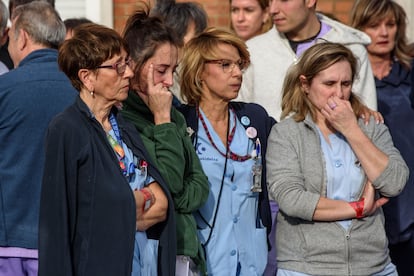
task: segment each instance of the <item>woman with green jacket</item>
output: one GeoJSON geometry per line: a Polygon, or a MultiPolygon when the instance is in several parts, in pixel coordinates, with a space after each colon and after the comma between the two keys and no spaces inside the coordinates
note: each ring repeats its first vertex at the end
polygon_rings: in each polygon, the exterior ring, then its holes
{"type": "Polygon", "coordinates": [[[140,132],[144,145],[157,166],[162,176],[166,181],[174,202],[177,225],[177,273],[183,275],[180,264],[191,267],[184,275],[205,274],[205,263],[204,254],[197,236],[196,224],[193,214],[206,201],[209,191],[208,182],[191,142],[184,117],[172,105],[172,94],[168,89],[173,85],[173,73],[177,65],[178,54],[177,47],[177,41],[173,33],[157,17],[149,17],[147,12],[143,11],[132,15],[127,22],[124,32],[124,36],[131,50],[131,58],[135,75],[131,82],[131,89],[127,100],[123,102],[122,113],[126,119],[132,122],[140,132]]]}

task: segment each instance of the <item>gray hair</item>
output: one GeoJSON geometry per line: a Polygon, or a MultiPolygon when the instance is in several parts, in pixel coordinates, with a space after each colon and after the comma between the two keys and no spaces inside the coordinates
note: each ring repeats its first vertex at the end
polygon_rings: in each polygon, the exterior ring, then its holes
{"type": "Polygon", "coordinates": [[[55,0],[9,0],[9,7],[10,19],[12,16],[12,12],[13,14],[14,9],[21,5],[27,4],[34,1],[42,1],[47,2],[53,6],[54,8],[55,6],[55,0]]]}
{"type": "Polygon", "coordinates": [[[38,1],[33,2],[16,7],[12,15],[12,20],[14,25],[16,37],[18,37],[20,29],[24,29],[34,42],[48,47],[57,49],[58,47],[64,39],[66,34],[66,28],[57,11],[51,5],[46,2],[38,1]]]}
{"type": "Polygon", "coordinates": [[[1,37],[5,30],[7,26],[8,17],[9,13],[7,8],[3,1],[0,0],[0,37],[1,37]]]}

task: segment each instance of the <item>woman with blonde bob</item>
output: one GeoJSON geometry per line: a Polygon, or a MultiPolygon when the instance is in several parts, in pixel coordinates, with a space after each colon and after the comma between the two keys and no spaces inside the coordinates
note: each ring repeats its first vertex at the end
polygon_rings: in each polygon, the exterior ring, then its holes
{"type": "Polygon", "coordinates": [[[263,275],[266,266],[268,249],[267,242],[267,230],[270,230],[271,221],[266,182],[265,156],[268,133],[275,122],[262,107],[256,104],[232,102],[237,96],[241,85],[243,72],[249,64],[249,54],[243,41],[230,31],[214,28],[209,28],[188,42],[185,47],[180,78],[181,93],[189,104],[180,108],[186,118],[193,143],[209,182],[210,192],[207,201],[196,214],[198,233],[206,253],[208,275],[263,275]]]}
{"type": "Polygon", "coordinates": [[[408,169],[398,150],[394,147],[388,128],[383,124],[376,123],[373,117],[367,124],[356,116],[365,108],[351,90],[358,68],[358,61],[349,49],[340,44],[327,42],[314,45],[304,52],[298,63],[291,67],[285,79],[282,102],[282,121],[273,127],[268,141],[267,162],[267,177],[270,196],[278,202],[280,210],[277,219],[276,241],[278,268],[277,275],[382,275],[398,275],[389,256],[381,206],[387,202],[389,197],[397,196],[403,189],[408,177],[408,169]]]}

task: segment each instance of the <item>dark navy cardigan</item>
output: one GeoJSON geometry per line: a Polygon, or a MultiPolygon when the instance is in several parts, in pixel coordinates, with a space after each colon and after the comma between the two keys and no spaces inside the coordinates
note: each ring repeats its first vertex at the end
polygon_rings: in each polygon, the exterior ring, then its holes
{"type": "MultiPolygon", "coordinates": [[[[107,139],[104,131],[79,96],[74,104],[52,120],[47,133],[46,160],[40,209],[39,236],[39,276],[85,275],[130,276],[134,250],[136,219],[136,207],[133,193],[119,166],[117,158],[107,139]]],[[[134,155],[147,161],[149,174],[158,182],[168,199],[168,211],[166,220],[153,226],[146,231],[148,238],[159,239],[158,256],[158,275],[171,275],[175,274],[176,241],[174,207],[171,196],[165,182],[149,156],[134,125],[125,121],[117,110],[113,108],[123,141],[132,151],[134,155]]]]}

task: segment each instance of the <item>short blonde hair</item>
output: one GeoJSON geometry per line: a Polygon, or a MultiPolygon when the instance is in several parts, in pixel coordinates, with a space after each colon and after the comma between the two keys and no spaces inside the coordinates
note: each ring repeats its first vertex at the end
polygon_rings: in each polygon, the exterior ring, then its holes
{"type": "Polygon", "coordinates": [[[196,105],[199,103],[202,94],[201,75],[204,69],[204,65],[207,61],[217,59],[217,51],[220,44],[227,44],[233,46],[237,49],[241,59],[246,63],[246,68],[250,63],[250,56],[244,41],[228,30],[214,27],[210,27],[189,41],[184,48],[184,52],[180,66],[180,79],[181,97],[190,105],[196,105]]]}
{"type": "MultiPolygon", "coordinates": [[[[315,44],[304,52],[298,62],[290,67],[283,84],[282,109],[281,119],[282,119],[291,114],[295,121],[299,122],[304,120],[309,112],[311,115],[312,119],[316,121],[316,108],[309,100],[303,91],[300,79],[300,76],[304,76],[310,85],[317,74],[331,66],[341,61],[346,61],[350,64],[352,75],[352,82],[354,81],[357,75],[358,65],[358,60],[348,48],[339,43],[323,42],[324,43],[315,44]]],[[[362,107],[362,105],[357,96],[351,93],[350,101],[355,114],[358,114],[362,107]]]]}

